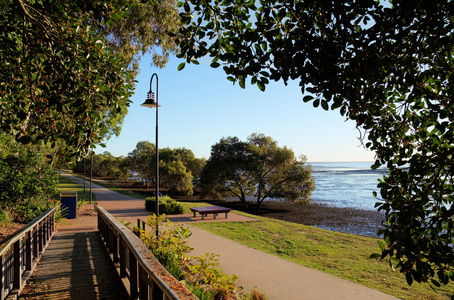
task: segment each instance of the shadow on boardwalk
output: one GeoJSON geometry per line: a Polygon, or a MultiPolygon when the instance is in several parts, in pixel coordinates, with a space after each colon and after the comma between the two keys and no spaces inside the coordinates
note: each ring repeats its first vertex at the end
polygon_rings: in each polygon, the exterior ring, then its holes
{"type": "Polygon", "coordinates": [[[20,299],[81,299],[85,300],[94,299],[128,299],[128,295],[125,291],[113,265],[106,251],[96,227],[96,216],[81,216],[74,220],[67,220],[67,224],[58,224],[57,232],[42,258],[28,284],[21,295],[20,299]]]}

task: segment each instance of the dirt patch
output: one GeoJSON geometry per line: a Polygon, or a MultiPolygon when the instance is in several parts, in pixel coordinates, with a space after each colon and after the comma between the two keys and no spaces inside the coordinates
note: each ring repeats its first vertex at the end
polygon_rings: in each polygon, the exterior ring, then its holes
{"type": "Polygon", "coordinates": [[[15,223],[10,223],[12,224],[4,225],[0,225],[0,246],[10,238],[18,231],[24,226],[27,224],[15,223]]]}

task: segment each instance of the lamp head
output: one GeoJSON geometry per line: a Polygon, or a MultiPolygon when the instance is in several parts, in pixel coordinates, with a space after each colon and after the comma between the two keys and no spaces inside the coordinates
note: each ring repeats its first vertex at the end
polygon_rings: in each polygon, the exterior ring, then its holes
{"type": "Polygon", "coordinates": [[[157,101],[155,100],[154,93],[151,91],[149,91],[147,95],[147,98],[143,104],[140,105],[142,106],[152,108],[156,107],[160,107],[160,105],[157,105],[157,101]]]}

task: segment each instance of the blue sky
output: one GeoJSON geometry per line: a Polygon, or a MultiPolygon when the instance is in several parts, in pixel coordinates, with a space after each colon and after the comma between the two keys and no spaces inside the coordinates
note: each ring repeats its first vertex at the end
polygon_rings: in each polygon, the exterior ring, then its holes
{"type": "MultiPolygon", "coordinates": [[[[223,137],[236,136],[241,140],[246,140],[251,133],[262,133],[275,139],[280,147],[286,146],[294,151],[296,156],[305,155],[310,162],[374,161],[374,153],[362,147],[358,139],[360,135],[353,121],[347,121],[336,111],[325,111],[302,101],[302,94],[297,82],[291,82],[286,86],[281,82],[269,84],[263,93],[255,86],[248,85],[243,89],[227,80],[222,68],[214,69],[207,64],[188,65],[181,71],[177,71],[177,66],[183,61],[172,57],[164,70],[150,66],[150,56],[142,57],[140,65],[141,71],[137,78],[136,88],[128,114],[125,118],[120,136],[109,139],[104,148],[98,146],[95,150],[96,154],[108,151],[115,156],[125,155],[134,150],[137,142],[147,140],[155,144],[156,110],[139,106],[145,101],[149,88],[151,75],[157,72],[159,84],[159,147],[179,148],[184,147],[193,151],[196,157],[209,159],[211,147],[223,137]]],[[[156,91],[156,82],[153,80],[153,91],[156,91]]]]}

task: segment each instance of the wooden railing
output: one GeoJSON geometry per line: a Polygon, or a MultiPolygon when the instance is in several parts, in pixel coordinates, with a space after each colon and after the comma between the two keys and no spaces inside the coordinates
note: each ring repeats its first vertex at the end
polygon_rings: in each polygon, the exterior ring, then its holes
{"type": "Polygon", "coordinates": [[[40,216],[35,219],[19,230],[17,234],[3,245],[0,249],[0,265],[1,269],[0,284],[0,299],[13,298],[17,298],[31,275],[53,236],[55,231],[54,219],[54,215],[58,207],[50,209],[40,216]]]}
{"type": "Polygon", "coordinates": [[[169,273],[164,268],[136,235],[104,209],[102,207],[96,206],[98,214],[98,227],[102,237],[120,276],[127,290],[129,291],[130,299],[176,299],[180,299],[197,300],[197,298],[169,273]]]}

